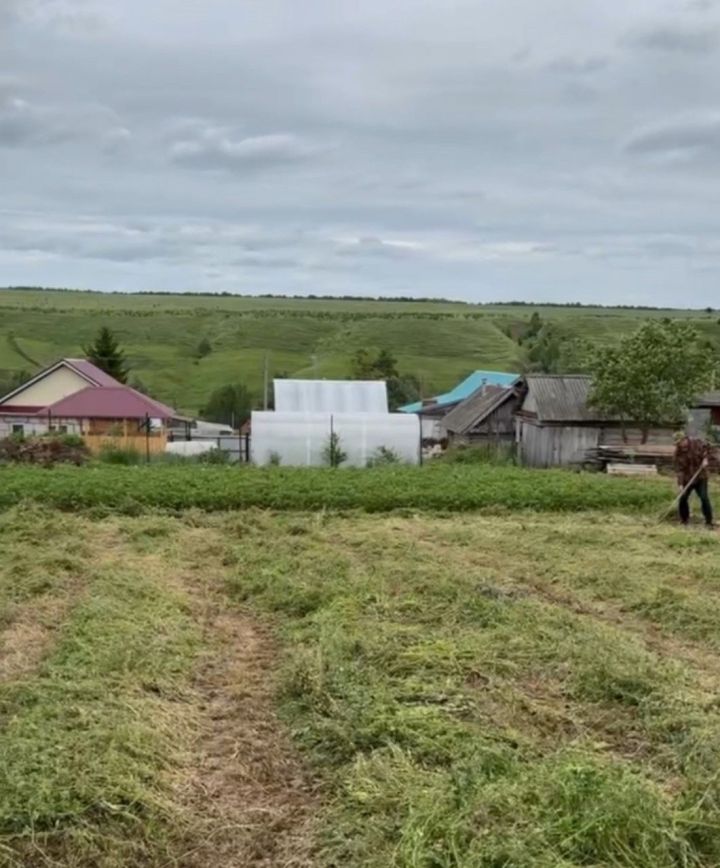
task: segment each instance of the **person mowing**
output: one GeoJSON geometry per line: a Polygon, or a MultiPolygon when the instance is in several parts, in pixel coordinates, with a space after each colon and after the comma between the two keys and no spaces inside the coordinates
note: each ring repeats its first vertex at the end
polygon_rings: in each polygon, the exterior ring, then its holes
{"type": "Polygon", "coordinates": [[[709,497],[709,468],[712,455],[712,446],[705,440],[691,436],[683,431],[676,435],[675,460],[675,466],[678,484],[683,492],[678,502],[680,522],[685,526],[689,525],[690,515],[689,498],[693,491],[698,495],[706,525],[710,529],[714,528],[713,510],[709,497]]]}

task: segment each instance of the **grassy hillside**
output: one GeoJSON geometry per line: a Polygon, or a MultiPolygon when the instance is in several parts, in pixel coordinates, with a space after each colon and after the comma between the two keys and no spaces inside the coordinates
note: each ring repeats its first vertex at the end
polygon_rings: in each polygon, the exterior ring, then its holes
{"type": "Polygon", "coordinates": [[[382,515],[268,512],[111,515],[71,514],[26,504],[0,513],[0,716],[4,725],[0,772],[0,864],[20,868],[62,865],[74,868],[283,866],[369,868],[580,868],[711,868],[720,864],[720,647],[719,538],[624,515],[382,515]]]}
{"type": "Polygon", "coordinates": [[[187,412],[196,413],[214,387],[240,381],[260,396],[266,354],[271,372],[297,376],[342,377],[348,374],[350,357],[359,348],[389,349],[399,360],[401,372],[417,375],[427,396],[446,389],[476,368],[522,370],[523,349],[507,336],[517,324],[527,321],[534,310],[562,327],[566,335],[596,342],[611,341],[633,329],[648,316],[694,317],[706,337],[720,350],[720,326],[717,313],[620,310],[616,309],[515,306],[479,306],[448,302],[419,302],[257,298],[232,296],[132,295],[32,290],[0,290],[0,379],[12,371],[32,371],[65,355],[79,355],[102,324],[116,331],[129,356],[134,374],[158,397],[187,412]],[[212,342],[213,353],[198,361],[195,349],[204,336],[212,342]]]}

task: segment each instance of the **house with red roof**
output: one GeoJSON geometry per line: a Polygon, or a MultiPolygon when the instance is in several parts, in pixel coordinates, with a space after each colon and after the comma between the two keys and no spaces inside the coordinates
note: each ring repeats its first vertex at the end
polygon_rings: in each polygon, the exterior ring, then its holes
{"type": "Polygon", "coordinates": [[[152,451],[163,451],[167,440],[167,431],[173,421],[184,420],[174,409],[153,399],[130,387],[122,384],[88,361],[80,359],[62,359],[0,399],[0,439],[13,434],[27,435],[44,434],[54,431],[82,435],[91,449],[98,450],[109,438],[123,446],[138,445],[132,442],[138,440],[148,445],[148,436],[152,437],[152,451]]]}

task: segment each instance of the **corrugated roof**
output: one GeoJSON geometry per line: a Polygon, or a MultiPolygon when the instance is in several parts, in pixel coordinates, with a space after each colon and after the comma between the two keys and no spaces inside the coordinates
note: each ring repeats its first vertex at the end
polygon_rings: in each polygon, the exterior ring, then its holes
{"type": "Polygon", "coordinates": [[[720,391],[711,391],[713,392],[708,392],[700,396],[695,405],[697,407],[716,407],[720,406],[720,391]]]}
{"type": "Polygon", "coordinates": [[[50,414],[56,418],[101,418],[124,419],[142,419],[146,417],[161,419],[178,418],[178,414],[171,408],[146,396],[130,387],[118,385],[113,387],[96,387],[90,386],[59,401],[40,412],[50,414]]]}
{"type": "Polygon", "coordinates": [[[330,413],[388,413],[387,387],[384,381],[299,380],[295,379],[275,379],[274,384],[275,408],[277,412],[330,413]]]}
{"type": "Polygon", "coordinates": [[[0,415],[23,415],[27,416],[34,415],[44,408],[36,405],[15,405],[5,404],[0,406],[0,415]]]}
{"type": "Polygon", "coordinates": [[[450,411],[444,419],[442,424],[450,433],[463,434],[482,422],[493,410],[514,394],[513,387],[487,386],[481,388],[450,411]]]}
{"type": "MultiPolygon", "coordinates": [[[[469,397],[484,385],[493,386],[512,386],[519,378],[519,374],[493,371],[477,370],[448,392],[435,397],[433,401],[433,406],[444,406],[458,403],[469,397]]],[[[420,412],[423,408],[422,402],[416,402],[400,408],[400,412],[413,413],[420,412]]]]}
{"type": "Polygon", "coordinates": [[[528,391],[523,407],[535,413],[540,422],[578,422],[599,421],[604,418],[595,409],[587,406],[591,385],[591,377],[583,375],[526,375],[528,391]]]}
{"type": "Polygon", "coordinates": [[[70,358],[61,360],[77,371],[80,375],[91,381],[97,386],[114,387],[121,385],[118,381],[101,369],[89,361],[84,359],[77,359],[70,358]]]}

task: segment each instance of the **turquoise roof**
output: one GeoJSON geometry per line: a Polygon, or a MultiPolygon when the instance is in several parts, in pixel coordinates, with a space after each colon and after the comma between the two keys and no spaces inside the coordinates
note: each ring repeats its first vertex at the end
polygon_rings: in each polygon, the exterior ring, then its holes
{"type": "MultiPolygon", "coordinates": [[[[519,378],[520,374],[479,370],[474,372],[450,391],[433,398],[434,405],[442,406],[457,403],[467,398],[483,385],[504,386],[512,386],[519,378]]],[[[411,413],[418,413],[422,408],[422,402],[417,402],[399,408],[400,412],[411,413]]]]}

